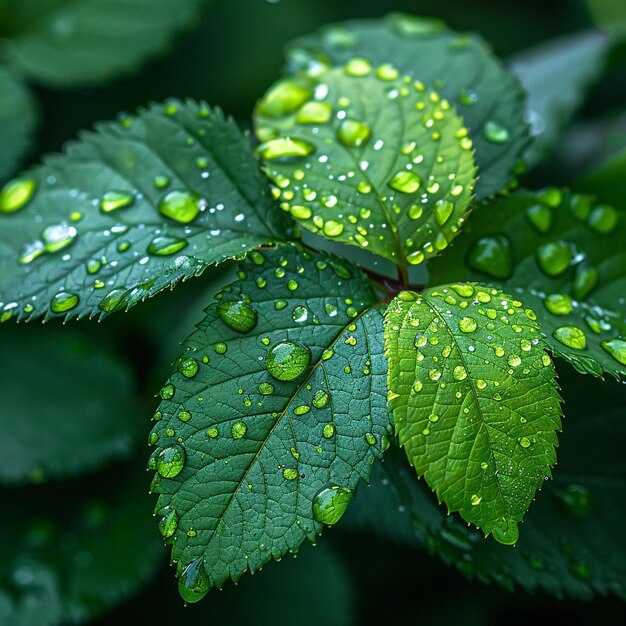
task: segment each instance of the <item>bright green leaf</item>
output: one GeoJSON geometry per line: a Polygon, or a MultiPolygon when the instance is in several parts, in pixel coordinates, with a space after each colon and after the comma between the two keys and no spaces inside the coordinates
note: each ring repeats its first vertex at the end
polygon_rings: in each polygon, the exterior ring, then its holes
{"type": "Polygon", "coordinates": [[[307,81],[283,80],[270,89],[257,108],[257,134],[262,141],[259,152],[282,200],[281,207],[287,210],[307,228],[328,238],[358,246],[402,265],[417,264],[444,249],[459,230],[471,200],[475,179],[475,166],[472,155],[472,143],[462,122],[445,100],[419,82],[377,72],[366,62],[357,62],[353,59],[344,66],[328,71],[314,89],[309,89],[307,81]]]}
{"type": "Polygon", "coordinates": [[[389,400],[400,442],[410,462],[451,511],[459,511],[464,518],[503,543],[514,544],[519,536],[517,526],[556,461],[555,449],[561,414],[551,359],[544,351],[534,313],[497,289],[477,289],[467,282],[426,291],[421,295],[403,291],[390,305],[385,316],[385,353],[389,361],[389,400]]]}
{"type": "Polygon", "coordinates": [[[573,114],[580,105],[587,89],[594,80],[598,78],[603,66],[610,43],[606,34],[597,30],[588,30],[558,39],[521,53],[510,59],[511,69],[516,74],[527,93],[528,101],[527,106],[533,141],[525,155],[525,160],[531,165],[538,163],[554,145],[573,114]]]}
{"type": "Polygon", "coordinates": [[[565,193],[554,188],[535,193],[522,191],[475,210],[463,233],[443,262],[435,261],[429,269],[433,284],[459,279],[484,281],[506,289],[536,311],[545,338],[553,353],[568,360],[577,370],[599,376],[606,372],[618,377],[626,376],[626,301],[626,211],[597,203],[589,196],[565,193]]]}
{"type": "Polygon", "coordinates": [[[540,588],[554,595],[590,599],[592,595],[612,593],[626,599],[626,544],[623,529],[623,512],[626,508],[626,469],[623,452],[623,407],[626,400],[624,389],[615,383],[606,383],[570,374],[562,381],[568,426],[561,438],[558,470],[524,520],[519,541],[513,550],[482,538],[480,533],[470,528],[454,515],[448,516],[407,466],[402,454],[392,449],[385,455],[385,462],[374,467],[371,487],[360,491],[345,520],[347,526],[373,530],[385,537],[426,547],[470,577],[486,581],[495,581],[510,589],[516,584],[530,591],[540,588]],[[599,437],[600,432],[613,434],[609,437],[599,437]]]}
{"type": "Polygon", "coordinates": [[[18,0],[0,0],[0,14],[3,18],[2,31],[9,63],[18,71],[39,82],[64,87],[103,81],[131,71],[150,57],[163,51],[178,29],[191,22],[197,11],[200,0],[104,0],[18,0]]]}
{"type": "Polygon", "coordinates": [[[224,118],[221,112],[193,102],[170,101],[164,105],[153,105],[136,117],[99,125],[95,133],[85,133],[80,141],[68,145],[65,155],[48,157],[45,163],[6,185],[0,196],[0,319],[48,317],[80,318],[86,316],[101,316],[127,308],[184,279],[199,275],[206,267],[248,251],[270,241],[290,237],[287,219],[276,208],[247,140],[232,120],[224,118]]]}
{"type": "Polygon", "coordinates": [[[237,581],[245,571],[256,571],[273,558],[297,551],[306,538],[314,542],[324,525],[339,521],[361,479],[367,479],[373,462],[384,450],[389,422],[385,401],[386,363],[383,355],[382,316],[364,275],[332,256],[302,252],[292,246],[254,253],[240,267],[240,280],[223,290],[206,309],[207,317],[186,341],[187,351],[177,362],[178,371],[160,391],[161,402],[150,440],[158,445],[149,464],[157,470],[153,490],[160,494],[157,512],[163,516],[160,529],[172,547],[172,559],[177,562],[181,595],[190,602],[199,599],[212,586],[220,587],[229,578],[237,581]]]}
{"type": "Polygon", "coordinates": [[[0,623],[15,626],[46,626],[81,622],[101,614],[133,593],[152,576],[159,562],[162,551],[152,532],[146,532],[146,524],[150,519],[151,504],[146,492],[145,473],[133,471],[122,474],[108,470],[108,476],[91,477],[61,485],[4,490],[1,495],[11,514],[4,514],[0,521],[0,623]]]}
{"type": "Polygon", "coordinates": [[[140,411],[134,396],[133,374],[125,363],[80,333],[65,329],[61,332],[51,328],[3,328],[0,334],[0,361],[3,365],[2,383],[3,391],[0,406],[0,429],[3,434],[0,440],[0,482],[14,483],[66,476],[93,469],[112,459],[127,456],[142,435],[140,411]]]}
{"type": "Polygon", "coordinates": [[[467,125],[476,150],[476,161],[480,172],[476,192],[479,199],[501,191],[513,181],[512,171],[521,157],[528,142],[527,126],[524,120],[524,94],[516,78],[492,55],[484,41],[475,34],[460,34],[450,30],[438,20],[394,13],[381,20],[355,20],[327,27],[319,33],[296,41],[291,45],[287,70],[291,74],[302,72],[315,76],[324,70],[324,63],[345,64],[350,58],[363,57],[384,72],[389,63],[402,74],[408,74],[440,92],[456,109],[467,125]]]}
{"type": "Polygon", "coordinates": [[[0,152],[0,181],[16,170],[30,145],[31,139],[37,120],[37,113],[34,99],[28,89],[0,66],[0,144],[2,148],[0,152]]]}

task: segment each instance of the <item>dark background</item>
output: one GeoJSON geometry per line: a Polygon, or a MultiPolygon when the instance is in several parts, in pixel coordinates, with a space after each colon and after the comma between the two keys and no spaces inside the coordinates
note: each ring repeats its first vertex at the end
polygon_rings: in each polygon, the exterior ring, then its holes
{"type": "MultiPolygon", "coordinates": [[[[569,600],[560,602],[541,593],[511,592],[469,581],[424,552],[389,544],[372,536],[342,533],[340,528],[325,533],[319,552],[330,548],[343,574],[339,579],[324,567],[326,561],[309,548],[294,562],[268,565],[267,572],[244,578],[238,588],[229,583],[222,592],[212,591],[200,604],[184,608],[177,592],[174,572],[164,565],[154,582],[139,595],[96,622],[98,626],[152,624],[322,624],[326,626],[387,622],[409,624],[515,625],[561,621],[569,626],[625,623],[626,609],[618,600],[601,598],[589,603],[569,600]],[[264,599],[262,611],[258,609],[259,597],[264,599]]],[[[130,111],[150,101],[160,101],[170,96],[200,98],[219,106],[246,124],[256,99],[279,74],[284,43],[327,23],[353,17],[378,17],[392,10],[434,15],[447,21],[454,29],[479,31],[503,59],[546,38],[588,27],[591,21],[583,0],[279,0],[215,0],[207,5],[198,24],[181,34],[169,54],[151,63],[136,75],[100,87],[65,93],[38,87],[43,109],[43,121],[38,144],[41,152],[60,150],[63,142],[99,119],[112,119],[121,111],[130,111]]],[[[626,88],[625,84],[608,79],[596,87],[582,113],[588,117],[608,112],[617,92],[626,88]]]]}

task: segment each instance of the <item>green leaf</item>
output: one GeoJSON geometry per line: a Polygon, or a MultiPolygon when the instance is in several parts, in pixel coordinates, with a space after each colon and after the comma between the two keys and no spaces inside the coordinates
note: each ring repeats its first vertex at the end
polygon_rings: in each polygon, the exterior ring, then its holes
{"type": "Polygon", "coordinates": [[[402,74],[408,74],[440,92],[453,105],[468,127],[476,150],[476,160],[480,175],[475,192],[479,199],[495,194],[514,181],[512,171],[521,157],[528,142],[528,131],[524,118],[524,94],[517,80],[490,51],[487,45],[478,35],[456,33],[437,20],[396,13],[392,13],[382,20],[355,20],[329,26],[317,34],[297,40],[291,46],[287,68],[290,74],[301,72],[317,75],[328,61],[336,65],[344,64],[352,57],[364,57],[376,66],[392,63],[402,74]]]}
{"type": "Polygon", "coordinates": [[[145,473],[125,470],[125,474],[108,470],[107,475],[52,486],[2,490],[2,498],[16,514],[4,514],[0,521],[0,623],[15,626],[48,626],[85,621],[116,605],[133,593],[152,576],[159,562],[162,551],[158,541],[151,532],[146,532],[146,525],[150,517],[151,503],[145,491],[145,473]]]}
{"type": "Polygon", "coordinates": [[[219,293],[206,310],[207,316],[185,343],[187,351],[178,362],[178,371],[160,391],[161,402],[150,441],[158,444],[149,465],[158,472],[152,489],[160,494],[157,512],[162,515],[161,530],[172,547],[172,560],[177,562],[181,593],[187,601],[197,601],[212,586],[220,587],[229,578],[237,581],[245,571],[256,572],[267,562],[297,550],[306,538],[313,542],[325,523],[333,524],[341,517],[361,479],[368,479],[371,465],[384,449],[389,421],[385,401],[386,365],[383,355],[382,315],[364,275],[330,255],[301,252],[294,246],[254,253],[240,266],[240,280],[219,293]]]}
{"type": "Polygon", "coordinates": [[[528,114],[533,141],[526,152],[525,159],[530,166],[539,162],[555,144],[574,113],[581,104],[586,91],[602,70],[609,47],[609,40],[606,34],[597,30],[588,30],[552,41],[516,55],[509,61],[512,71],[516,74],[527,93],[528,101],[528,114]]]}
{"type": "Polygon", "coordinates": [[[11,182],[0,193],[0,315],[4,318],[33,319],[39,316],[73,318],[100,316],[129,307],[184,279],[199,275],[206,267],[248,251],[264,243],[290,237],[290,227],[283,215],[277,210],[246,138],[232,120],[202,103],[170,101],[164,105],[153,105],[136,117],[98,125],[96,133],[85,133],[79,142],[68,145],[65,155],[48,157],[43,164],[11,182]]]}
{"type": "Polygon", "coordinates": [[[16,170],[29,147],[31,142],[31,138],[37,123],[37,112],[35,102],[28,88],[17,80],[6,70],[0,67],[0,143],[3,147],[0,153],[0,181],[16,170]]]}
{"type": "Polygon", "coordinates": [[[179,0],[173,3],[165,0],[34,0],[1,0],[0,13],[4,18],[2,30],[9,62],[16,70],[37,81],[59,87],[68,87],[104,81],[131,71],[151,57],[165,49],[178,29],[191,21],[197,13],[200,0],[179,0]]]}
{"type": "Polygon", "coordinates": [[[626,193],[626,181],[624,177],[624,173],[626,166],[626,147],[622,149],[604,159],[589,170],[577,181],[574,186],[575,190],[595,194],[603,201],[612,203],[617,206],[623,207],[625,203],[626,193]]]}
{"type": "Polygon", "coordinates": [[[599,376],[606,372],[621,378],[626,374],[626,345],[621,337],[626,333],[626,216],[624,210],[593,202],[591,197],[568,193],[552,188],[537,193],[522,191],[477,209],[443,263],[437,260],[429,268],[433,284],[455,280],[479,280],[504,288],[536,311],[546,340],[554,354],[569,361],[577,370],[599,376]]]}
{"type": "Polygon", "coordinates": [[[402,454],[392,449],[385,454],[385,462],[374,467],[370,488],[360,490],[345,520],[345,525],[374,530],[389,538],[426,547],[470,577],[486,581],[495,581],[511,590],[517,584],[531,592],[539,588],[560,597],[566,595],[589,600],[594,594],[613,594],[626,599],[626,545],[623,529],[623,512],[626,508],[626,469],[623,452],[623,408],[626,398],[624,388],[616,383],[605,383],[589,377],[575,377],[572,373],[563,380],[563,390],[569,425],[561,438],[558,470],[524,520],[520,538],[514,550],[483,539],[480,533],[470,528],[454,515],[447,515],[406,464],[402,454]]]}
{"type": "Polygon", "coordinates": [[[0,362],[4,364],[2,378],[3,392],[0,407],[0,429],[3,434],[0,440],[0,482],[17,483],[69,476],[95,468],[107,461],[128,455],[141,436],[141,420],[136,418],[140,411],[134,396],[133,374],[124,362],[79,332],[49,328],[3,328],[0,337],[0,362]]]}
{"type": "Polygon", "coordinates": [[[277,194],[283,201],[281,205],[310,230],[332,239],[358,246],[402,265],[417,264],[444,249],[459,230],[472,198],[475,168],[467,131],[446,100],[420,83],[406,80],[390,68],[387,73],[376,72],[367,62],[353,59],[341,68],[330,69],[314,89],[310,89],[308,83],[291,79],[280,81],[266,95],[257,108],[257,135],[264,141],[258,149],[275,184],[277,194]]]}
{"type": "Polygon", "coordinates": [[[560,405],[551,359],[544,351],[534,313],[497,289],[478,290],[468,283],[428,290],[421,295],[403,291],[390,305],[385,316],[385,353],[389,361],[389,399],[397,434],[410,462],[451,511],[459,511],[464,518],[503,543],[514,544],[519,536],[517,526],[556,461],[557,432],[560,428],[560,405]]]}

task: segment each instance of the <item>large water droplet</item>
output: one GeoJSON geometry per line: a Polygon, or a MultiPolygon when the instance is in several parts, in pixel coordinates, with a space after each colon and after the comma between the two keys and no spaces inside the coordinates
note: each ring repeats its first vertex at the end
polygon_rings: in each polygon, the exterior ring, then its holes
{"type": "Polygon", "coordinates": [[[312,402],[315,407],[320,409],[325,407],[329,400],[329,395],[326,391],[322,390],[318,390],[314,395],[312,402]]]}
{"type": "Polygon", "coordinates": [[[517,523],[511,517],[503,517],[498,519],[492,532],[494,539],[500,543],[507,545],[514,545],[517,541],[519,537],[519,531],[517,523]]]}
{"type": "Polygon", "coordinates": [[[50,307],[51,311],[58,314],[66,312],[76,307],[79,302],[79,295],[63,291],[56,294],[51,300],[50,307]]]}
{"type": "Polygon", "coordinates": [[[243,421],[238,421],[232,424],[231,431],[232,437],[235,439],[240,439],[244,437],[247,431],[247,426],[243,421]]]}
{"type": "Polygon", "coordinates": [[[459,328],[462,332],[466,333],[470,333],[475,331],[477,327],[477,323],[474,318],[468,317],[463,317],[459,322],[459,328]]]}
{"type": "Polygon", "coordinates": [[[580,300],[584,299],[594,288],[598,281],[599,276],[596,268],[581,264],[577,266],[575,278],[574,277],[573,292],[575,297],[580,300]]]}
{"type": "Polygon", "coordinates": [[[353,497],[353,492],[348,488],[336,486],[321,489],[313,499],[313,514],[315,519],[320,522],[327,525],[332,525],[338,522],[345,512],[349,504],[353,497]]]}
{"type": "Polygon", "coordinates": [[[12,213],[25,207],[35,193],[37,186],[37,182],[33,179],[21,178],[17,178],[6,183],[0,192],[0,213],[12,213]]]}
{"type": "Polygon", "coordinates": [[[321,102],[311,101],[304,104],[298,113],[297,118],[297,122],[300,124],[324,124],[329,122],[331,118],[333,110],[332,106],[326,102],[321,102]]]}
{"type": "Polygon", "coordinates": [[[205,569],[202,556],[193,561],[186,567],[181,576],[178,583],[178,589],[181,596],[185,602],[194,603],[202,599],[208,591],[210,586],[210,581],[205,569]]]}
{"type": "Polygon", "coordinates": [[[407,170],[403,170],[396,173],[389,182],[388,185],[393,189],[406,194],[411,194],[417,192],[421,185],[421,179],[417,173],[407,170]]]}
{"type": "Polygon", "coordinates": [[[166,508],[162,518],[159,522],[159,531],[164,538],[168,538],[174,535],[178,526],[179,517],[177,512],[175,509],[168,506],[166,508]]]}
{"type": "Polygon", "coordinates": [[[588,226],[600,234],[610,234],[615,228],[618,221],[618,212],[611,206],[605,205],[601,205],[594,208],[587,220],[588,226]]]}
{"type": "Polygon", "coordinates": [[[241,300],[235,301],[222,302],[218,306],[218,315],[223,322],[232,329],[243,334],[250,332],[256,327],[258,318],[256,311],[248,304],[241,300]]]}
{"type": "Polygon", "coordinates": [[[609,341],[603,341],[601,345],[606,352],[610,354],[613,358],[621,364],[626,366],[626,340],[620,339],[613,339],[609,341]]]}
{"type": "Polygon", "coordinates": [[[171,236],[156,236],[150,243],[147,248],[148,254],[162,256],[166,256],[174,254],[185,248],[188,244],[188,241],[182,238],[171,236]]]}
{"type": "Polygon", "coordinates": [[[550,294],[544,301],[544,305],[548,311],[555,315],[567,315],[571,313],[573,309],[573,303],[571,298],[564,294],[550,294]]]}
{"type": "Polygon", "coordinates": [[[65,223],[61,223],[49,226],[42,231],[41,239],[47,252],[55,252],[69,246],[74,240],[77,235],[77,231],[76,228],[65,223]]]}
{"type": "Polygon", "coordinates": [[[258,148],[258,153],[263,159],[272,160],[286,160],[303,157],[307,156],[315,151],[315,146],[306,140],[288,137],[273,139],[262,144],[258,148]]]}
{"type": "Polygon", "coordinates": [[[561,343],[570,348],[582,350],[586,348],[586,337],[584,332],[580,328],[573,326],[564,326],[556,329],[553,333],[553,337],[557,339],[561,343]]]}
{"type": "Polygon", "coordinates": [[[178,366],[178,370],[181,374],[187,378],[193,378],[197,373],[199,369],[199,364],[197,360],[191,357],[183,359],[178,366]]]}
{"type": "Polygon", "coordinates": [[[453,203],[449,201],[443,200],[439,200],[436,204],[434,209],[436,220],[439,226],[445,225],[451,216],[453,212],[455,207],[453,203]]]}
{"type": "Polygon", "coordinates": [[[345,73],[350,76],[359,77],[365,76],[371,73],[372,69],[370,62],[366,59],[358,57],[356,57],[349,60],[344,67],[345,73]]]}
{"type": "Polygon", "coordinates": [[[266,368],[271,375],[278,380],[285,381],[292,381],[302,374],[309,365],[311,358],[311,353],[308,347],[296,342],[285,341],[276,344],[268,350],[265,360],[266,368]]]}
{"type": "Polygon", "coordinates": [[[158,205],[158,209],[161,214],[174,220],[181,223],[190,223],[196,218],[200,211],[200,200],[198,196],[188,191],[174,190],[164,196],[158,205]]]}
{"type": "Polygon", "coordinates": [[[156,459],[156,470],[163,478],[171,478],[177,476],[182,470],[185,464],[186,456],[184,449],[178,445],[173,445],[160,451],[156,459]]]}
{"type": "Polygon", "coordinates": [[[557,241],[548,243],[539,247],[537,251],[537,261],[541,269],[549,276],[557,276],[565,271],[571,264],[573,257],[573,252],[571,246],[565,242],[561,241],[557,241]]]}
{"type": "Polygon", "coordinates": [[[537,231],[543,234],[547,233],[551,227],[553,218],[553,214],[551,209],[543,204],[535,204],[528,208],[526,214],[528,219],[537,231]]]}
{"type": "Polygon", "coordinates": [[[468,253],[466,261],[469,267],[475,270],[502,280],[509,278],[511,275],[513,267],[513,256],[512,247],[509,239],[504,235],[494,235],[480,238],[474,242],[468,253]]]}
{"type": "Polygon", "coordinates": [[[496,144],[506,143],[509,139],[509,131],[502,125],[495,121],[491,120],[486,122],[484,129],[484,135],[486,139],[492,143],[498,143],[496,144]]]}
{"type": "Polygon", "coordinates": [[[296,112],[300,107],[304,103],[312,97],[312,92],[310,88],[296,81],[287,79],[277,83],[268,91],[259,104],[258,108],[258,112],[262,115],[273,117],[279,117],[288,115],[296,112]]]}
{"type": "Polygon", "coordinates": [[[126,305],[126,289],[113,289],[105,296],[98,305],[98,307],[101,311],[109,313],[116,311],[122,308],[126,305]]]}
{"type": "Polygon", "coordinates": [[[369,139],[371,131],[367,125],[361,122],[353,120],[344,120],[341,125],[337,133],[337,137],[341,143],[349,147],[359,147],[369,139]]]}
{"type": "Polygon", "coordinates": [[[134,202],[135,198],[133,194],[122,191],[110,191],[105,193],[100,203],[100,207],[103,212],[108,213],[123,208],[131,206],[134,202]]]}

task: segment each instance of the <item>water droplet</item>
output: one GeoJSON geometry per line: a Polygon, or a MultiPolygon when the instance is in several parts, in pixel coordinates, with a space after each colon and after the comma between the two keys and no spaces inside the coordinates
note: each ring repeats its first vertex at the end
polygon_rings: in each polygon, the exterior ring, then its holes
{"type": "Polygon", "coordinates": [[[182,238],[171,236],[156,236],[150,243],[147,248],[148,254],[162,256],[166,256],[174,254],[185,248],[188,244],[188,241],[182,238]]]}
{"type": "Polygon", "coordinates": [[[177,476],[182,470],[185,463],[186,457],[184,449],[178,445],[173,445],[160,451],[156,459],[156,470],[163,478],[171,478],[177,476]]]}
{"type": "Polygon", "coordinates": [[[20,178],[16,178],[6,183],[0,192],[0,213],[13,213],[25,207],[34,195],[37,187],[37,183],[34,179],[20,178]]]}
{"type": "Polygon", "coordinates": [[[214,427],[210,427],[206,430],[206,434],[211,438],[215,438],[218,436],[219,432],[217,428],[218,427],[212,426],[214,427]]]}
{"type": "Polygon", "coordinates": [[[33,241],[35,242],[28,243],[23,246],[19,256],[19,262],[23,264],[27,264],[31,262],[41,255],[45,252],[45,248],[44,244],[40,241],[33,241]]]}
{"type": "Polygon", "coordinates": [[[162,518],[159,522],[159,531],[164,538],[168,538],[174,535],[178,526],[179,517],[177,512],[175,509],[168,506],[166,508],[162,518]]]}
{"type": "Polygon", "coordinates": [[[298,471],[294,468],[287,468],[283,470],[283,477],[287,480],[292,481],[290,480],[295,480],[298,476],[298,471]]]}
{"type": "Polygon", "coordinates": [[[543,234],[547,233],[552,226],[553,216],[551,209],[543,204],[535,204],[528,208],[526,212],[527,218],[537,231],[543,234]]]}
{"type": "Polygon", "coordinates": [[[276,344],[268,350],[265,360],[266,368],[271,375],[278,380],[285,381],[292,381],[302,374],[309,365],[311,358],[311,353],[309,348],[299,343],[294,342],[284,341],[276,344]]]}
{"type": "Polygon", "coordinates": [[[348,61],[344,67],[344,71],[347,75],[355,77],[360,77],[365,76],[371,73],[372,67],[368,60],[363,58],[353,58],[348,61]]]}
{"type": "Polygon", "coordinates": [[[47,252],[55,252],[64,248],[71,244],[77,235],[77,231],[76,228],[65,223],[61,223],[49,226],[42,231],[41,239],[47,252]]]}
{"type": "Polygon", "coordinates": [[[181,223],[190,223],[196,218],[200,211],[200,198],[191,192],[179,190],[174,190],[170,192],[159,202],[158,209],[161,214],[174,220],[181,223]]]}
{"type": "Polygon", "coordinates": [[[315,146],[311,143],[305,140],[290,137],[273,139],[260,145],[257,150],[261,158],[269,160],[285,160],[303,157],[310,155],[315,151],[315,146]]]}
{"type": "Polygon", "coordinates": [[[125,296],[127,292],[123,289],[113,289],[104,297],[98,305],[98,308],[102,311],[107,313],[116,311],[124,307],[126,303],[126,299],[125,296]]]}
{"type": "Polygon", "coordinates": [[[166,187],[170,184],[170,179],[166,176],[162,175],[158,175],[154,177],[154,184],[155,188],[160,190],[165,188],[166,187]]]}
{"type": "Polygon", "coordinates": [[[445,225],[451,216],[453,212],[455,207],[453,203],[449,201],[444,200],[440,200],[436,203],[434,211],[437,223],[441,226],[445,225]]]}
{"type": "Polygon", "coordinates": [[[306,414],[310,411],[310,406],[306,405],[300,405],[296,407],[295,407],[293,411],[295,415],[300,416],[306,414]]]}
{"type": "Polygon", "coordinates": [[[312,211],[309,207],[296,205],[290,207],[290,212],[295,218],[300,219],[309,219],[312,215],[312,211]]]}
{"type": "Polygon", "coordinates": [[[68,292],[63,291],[56,294],[52,299],[50,304],[50,308],[53,313],[64,313],[76,307],[80,300],[78,295],[68,292]]]}
{"type": "Polygon", "coordinates": [[[185,423],[190,421],[192,417],[191,413],[190,412],[185,410],[181,410],[178,414],[178,419],[183,422],[185,423]]]}
{"type": "Polygon", "coordinates": [[[513,256],[512,247],[509,239],[503,235],[497,235],[479,238],[475,241],[468,253],[466,261],[469,267],[475,270],[502,280],[508,279],[511,275],[513,267],[513,256]]]}
{"type": "Polygon", "coordinates": [[[580,300],[584,299],[593,290],[597,283],[599,278],[598,271],[594,268],[581,264],[577,266],[575,278],[574,277],[573,292],[575,297],[580,300]]]}
{"type": "Polygon", "coordinates": [[[517,355],[509,355],[508,359],[507,360],[508,364],[512,367],[516,367],[520,366],[522,362],[521,358],[517,355]]]}
{"type": "Polygon", "coordinates": [[[626,365],[626,340],[620,339],[613,339],[609,341],[603,341],[601,345],[602,345],[603,349],[622,365],[626,365]]]}
{"type": "Polygon", "coordinates": [[[471,497],[471,504],[472,506],[476,506],[479,505],[482,500],[482,497],[477,494],[473,494],[471,497]]]}
{"type": "Polygon", "coordinates": [[[509,131],[502,125],[495,121],[491,120],[485,123],[484,130],[484,135],[487,140],[493,143],[501,144],[502,143],[506,143],[509,139],[509,131]]]}
{"type": "Polygon", "coordinates": [[[304,103],[312,97],[313,93],[309,87],[297,81],[286,79],[278,82],[268,91],[259,104],[258,108],[258,112],[262,115],[273,117],[281,117],[295,113],[304,103]]]}
{"type": "Polygon", "coordinates": [[[197,373],[199,368],[199,364],[197,360],[191,357],[183,359],[178,366],[178,371],[184,376],[188,378],[193,378],[197,373]]]}
{"type": "Polygon", "coordinates": [[[558,495],[565,509],[571,516],[579,518],[587,516],[592,510],[593,506],[591,493],[586,487],[574,484],[568,486],[565,490],[559,492],[558,495]]]}
{"type": "Polygon", "coordinates": [[[466,333],[470,333],[475,331],[477,327],[477,322],[473,318],[469,317],[463,317],[459,322],[459,328],[462,332],[466,333]]]}
{"type": "Polygon", "coordinates": [[[511,517],[502,517],[496,521],[494,529],[492,533],[494,538],[500,543],[507,545],[512,545],[516,543],[519,537],[519,531],[517,523],[511,517]]]}
{"type": "Polygon", "coordinates": [[[530,447],[531,443],[530,439],[527,437],[521,437],[518,441],[520,446],[523,448],[527,448],[530,447]]]}
{"type": "Polygon", "coordinates": [[[537,261],[540,268],[549,276],[557,276],[565,271],[571,264],[573,257],[573,252],[571,246],[565,242],[560,241],[550,242],[539,247],[537,251],[537,261]]]}
{"type": "Polygon", "coordinates": [[[324,124],[329,122],[331,118],[333,110],[332,106],[329,103],[325,102],[310,101],[305,103],[299,111],[297,117],[297,123],[302,124],[324,124]]]}
{"type": "Polygon", "coordinates": [[[234,301],[221,302],[217,308],[219,318],[229,327],[239,333],[245,334],[251,331],[256,327],[258,319],[256,311],[249,305],[242,300],[234,301]]]}
{"type": "Polygon", "coordinates": [[[569,565],[570,571],[578,578],[582,580],[590,580],[592,576],[591,571],[588,565],[578,560],[572,560],[569,565]]]}
{"type": "Polygon", "coordinates": [[[241,421],[238,421],[232,424],[231,431],[232,437],[235,439],[240,439],[244,437],[247,431],[247,427],[245,423],[241,421]]]}
{"type": "Polygon", "coordinates": [[[594,208],[587,220],[589,227],[595,231],[602,234],[610,234],[615,228],[618,221],[618,212],[611,206],[605,205],[601,205],[594,208]]]}
{"type": "Polygon", "coordinates": [[[304,306],[300,305],[296,306],[292,312],[292,318],[295,323],[301,324],[306,322],[308,318],[308,309],[304,306]]]}
{"type": "Polygon", "coordinates": [[[467,371],[465,367],[461,365],[454,367],[453,374],[453,378],[458,381],[466,380],[467,376],[467,371]]]}
{"type": "Polygon", "coordinates": [[[329,221],[324,222],[323,229],[324,234],[329,237],[334,237],[338,236],[342,233],[344,229],[344,225],[343,223],[331,220],[327,220],[329,221]]]}
{"type": "Polygon", "coordinates": [[[219,342],[215,344],[214,349],[217,354],[223,355],[227,352],[228,348],[227,344],[223,342],[219,342]]]}
{"type": "Polygon", "coordinates": [[[348,488],[336,486],[332,486],[320,490],[313,499],[313,513],[314,517],[317,521],[327,525],[332,525],[338,522],[345,512],[349,504],[353,497],[353,492],[348,488]]]}
{"type": "Polygon", "coordinates": [[[411,194],[417,192],[421,185],[421,178],[414,172],[406,170],[402,170],[395,174],[388,184],[391,188],[406,194],[411,194]]]}
{"type": "Polygon", "coordinates": [[[333,437],[335,433],[335,428],[333,424],[326,424],[323,428],[323,434],[324,438],[329,439],[333,437]]]}
{"type": "Polygon", "coordinates": [[[100,203],[100,208],[103,212],[108,213],[123,208],[131,206],[134,202],[135,198],[133,194],[123,191],[109,191],[104,194],[100,203]]]}
{"type": "Polygon", "coordinates": [[[354,120],[344,120],[337,132],[337,136],[340,142],[346,146],[351,147],[358,147],[364,144],[369,139],[371,131],[367,125],[361,122],[354,120]]]}
{"type": "Polygon", "coordinates": [[[458,99],[460,103],[466,106],[471,106],[475,104],[478,100],[478,96],[475,91],[463,88],[458,95],[458,99]]]}
{"type": "Polygon", "coordinates": [[[186,567],[181,576],[178,583],[178,589],[181,596],[185,602],[194,603],[202,599],[208,591],[210,586],[210,581],[205,569],[202,556],[193,561],[186,567]]]}
{"type": "Polygon", "coordinates": [[[329,400],[329,395],[326,391],[322,390],[318,390],[314,395],[312,402],[315,407],[320,409],[325,407],[329,400]]]}
{"type": "Polygon", "coordinates": [[[580,328],[573,326],[564,326],[556,329],[553,333],[553,337],[566,346],[570,348],[582,350],[586,348],[586,337],[584,332],[580,328]]]}
{"type": "Polygon", "coordinates": [[[569,296],[562,294],[552,294],[544,299],[544,305],[549,312],[555,315],[567,315],[571,313],[573,309],[573,304],[572,300],[569,296]]]}

